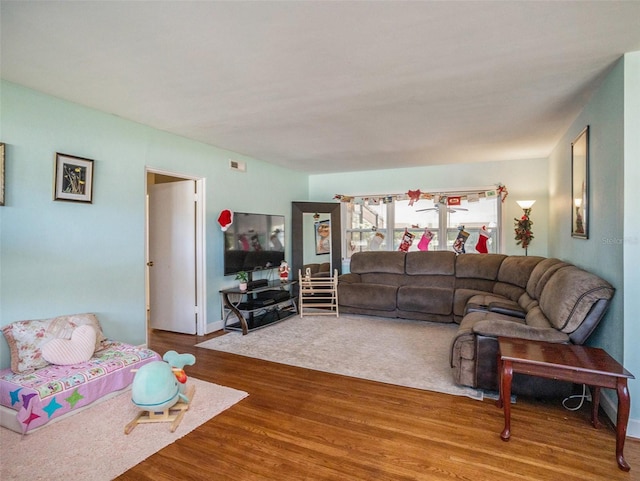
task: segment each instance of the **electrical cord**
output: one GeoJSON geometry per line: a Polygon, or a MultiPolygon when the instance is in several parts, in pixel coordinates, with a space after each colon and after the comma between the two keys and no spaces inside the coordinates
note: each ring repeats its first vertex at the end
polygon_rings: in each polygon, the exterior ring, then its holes
{"type": "Polygon", "coordinates": [[[572,395],[562,400],[562,404],[564,408],[570,411],[576,411],[582,408],[585,400],[590,401],[592,397],[586,391],[586,385],[583,383],[582,394],[572,395]],[[573,407],[569,407],[567,404],[569,401],[577,398],[581,399],[580,400],[577,406],[573,407]]]}

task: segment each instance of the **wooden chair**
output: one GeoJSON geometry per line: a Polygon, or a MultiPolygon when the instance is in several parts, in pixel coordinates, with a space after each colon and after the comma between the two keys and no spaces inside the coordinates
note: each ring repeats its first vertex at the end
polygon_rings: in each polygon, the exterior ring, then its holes
{"type": "Polygon", "coordinates": [[[321,277],[312,277],[309,269],[307,269],[303,277],[301,270],[299,270],[299,301],[298,305],[300,317],[304,317],[305,314],[312,315],[334,315],[339,318],[337,285],[338,281],[338,271],[334,268],[333,276],[321,277]]]}

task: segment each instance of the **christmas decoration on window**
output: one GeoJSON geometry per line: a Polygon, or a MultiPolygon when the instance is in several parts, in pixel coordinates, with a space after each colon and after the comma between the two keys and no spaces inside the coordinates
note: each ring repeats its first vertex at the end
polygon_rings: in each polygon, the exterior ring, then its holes
{"type": "Polygon", "coordinates": [[[452,206],[459,206],[463,200],[470,202],[478,202],[480,198],[500,197],[502,203],[508,197],[508,189],[502,184],[497,184],[495,189],[473,192],[461,192],[460,195],[449,196],[435,192],[431,193],[418,189],[409,189],[406,193],[396,194],[361,195],[363,196],[338,194],[334,195],[334,199],[344,202],[351,203],[364,203],[373,205],[384,204],[388,204],[397,201],[410,199],[408,205],[412,206],[420,200],[423,199],[431,200],[435,203],[452,206]]]}
{"type": "Polygon", "coordinates": [[[453,245],[453,250],[458,254],[463,254],[466,252],[465,248],[465,244],[468,237],[469,237],[469,233],[464,230],[464,224],[458,227],[459,232],[457,237],[453,245]]]}
{"type": "Polygon", "coordinates": [[[410,199],[408,204],[409,206],[413,206],[415,202],[419,201],[420,200],[421,192],[418,188],[417,190],[408,190],[407,194],[409,198],[410,199]]]}
{"type": "Polygon", "coordinates": [[[369,246],[369,250],[371,251],[375,251],[380,250],[381,245],[385,238],[384,234],[380,233],[381,232],[376,232],[373,237],[370,241],[369,246]]]}
{"type": "Polygon", "coordinates": [[[428,251],[429,244],[435,235],[427,228],[426,228],[417,246],[419,250],[424,251],[428,251]]]}
{"type": "Polygon", "coordinates": [[[399,251],[406,252],[408,252],[409,249],[412,244],[415,235],[411,233],[405,227],[405,231],[401,240],[400,246],[399,247],[399,251]]]}
{"type": "Polygon", "coordinates": [[[482,229],[481,229],[477,243],[474,249],[479,253],[485,254],[488,253],[487,241],[491,237],[491,233],[485,228],[487,227],[483,225],[482,229]]]}

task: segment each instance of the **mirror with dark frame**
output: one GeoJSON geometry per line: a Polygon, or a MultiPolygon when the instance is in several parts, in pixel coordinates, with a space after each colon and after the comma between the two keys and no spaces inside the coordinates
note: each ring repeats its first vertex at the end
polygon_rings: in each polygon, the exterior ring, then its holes
{"type": "Polygon", "coordinates": [[[292,216],[291,220],[292,226],[291,241],[292,247],[291,278],[297,280],[299,271],[306,263],[317,263],[330,262],[330,271],[337,269],[341,273],[341,237],[340,204],[328,202],[292,202],[292,216]],[[328,240],[322,235],[328,230],[328,240]],[[325,228],[328,223],[329,229],[325,228]],[[313,217],[318,214],[317,218],[313,217]]]}

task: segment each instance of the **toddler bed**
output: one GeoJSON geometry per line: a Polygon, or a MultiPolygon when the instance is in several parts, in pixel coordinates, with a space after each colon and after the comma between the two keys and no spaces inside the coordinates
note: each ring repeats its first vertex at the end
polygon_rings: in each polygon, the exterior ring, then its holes
{"type": "Polygon", "coordinates": [[[0,419],[3,426],[18,432],[27,433],[53,420],[82,409],[92,403],[130,386],[135,375],[134,371],[149,362],[162,359],[159,355],[151,350],[104,338],[98,322],[94,315],[65,316],[41,321],[23,321],[1,328],[11,348],[12,368],[0,370],[0,419]],[[73,364],[51,364],[42,357],[42,346],[52,339],[71,339],[74,329],[83,324],[90,324],[96,332],[95,351],[91,350],[90,358],[86,361],[73,364]],[[51,329],[62,324],[66,329],[51,329]]]}

